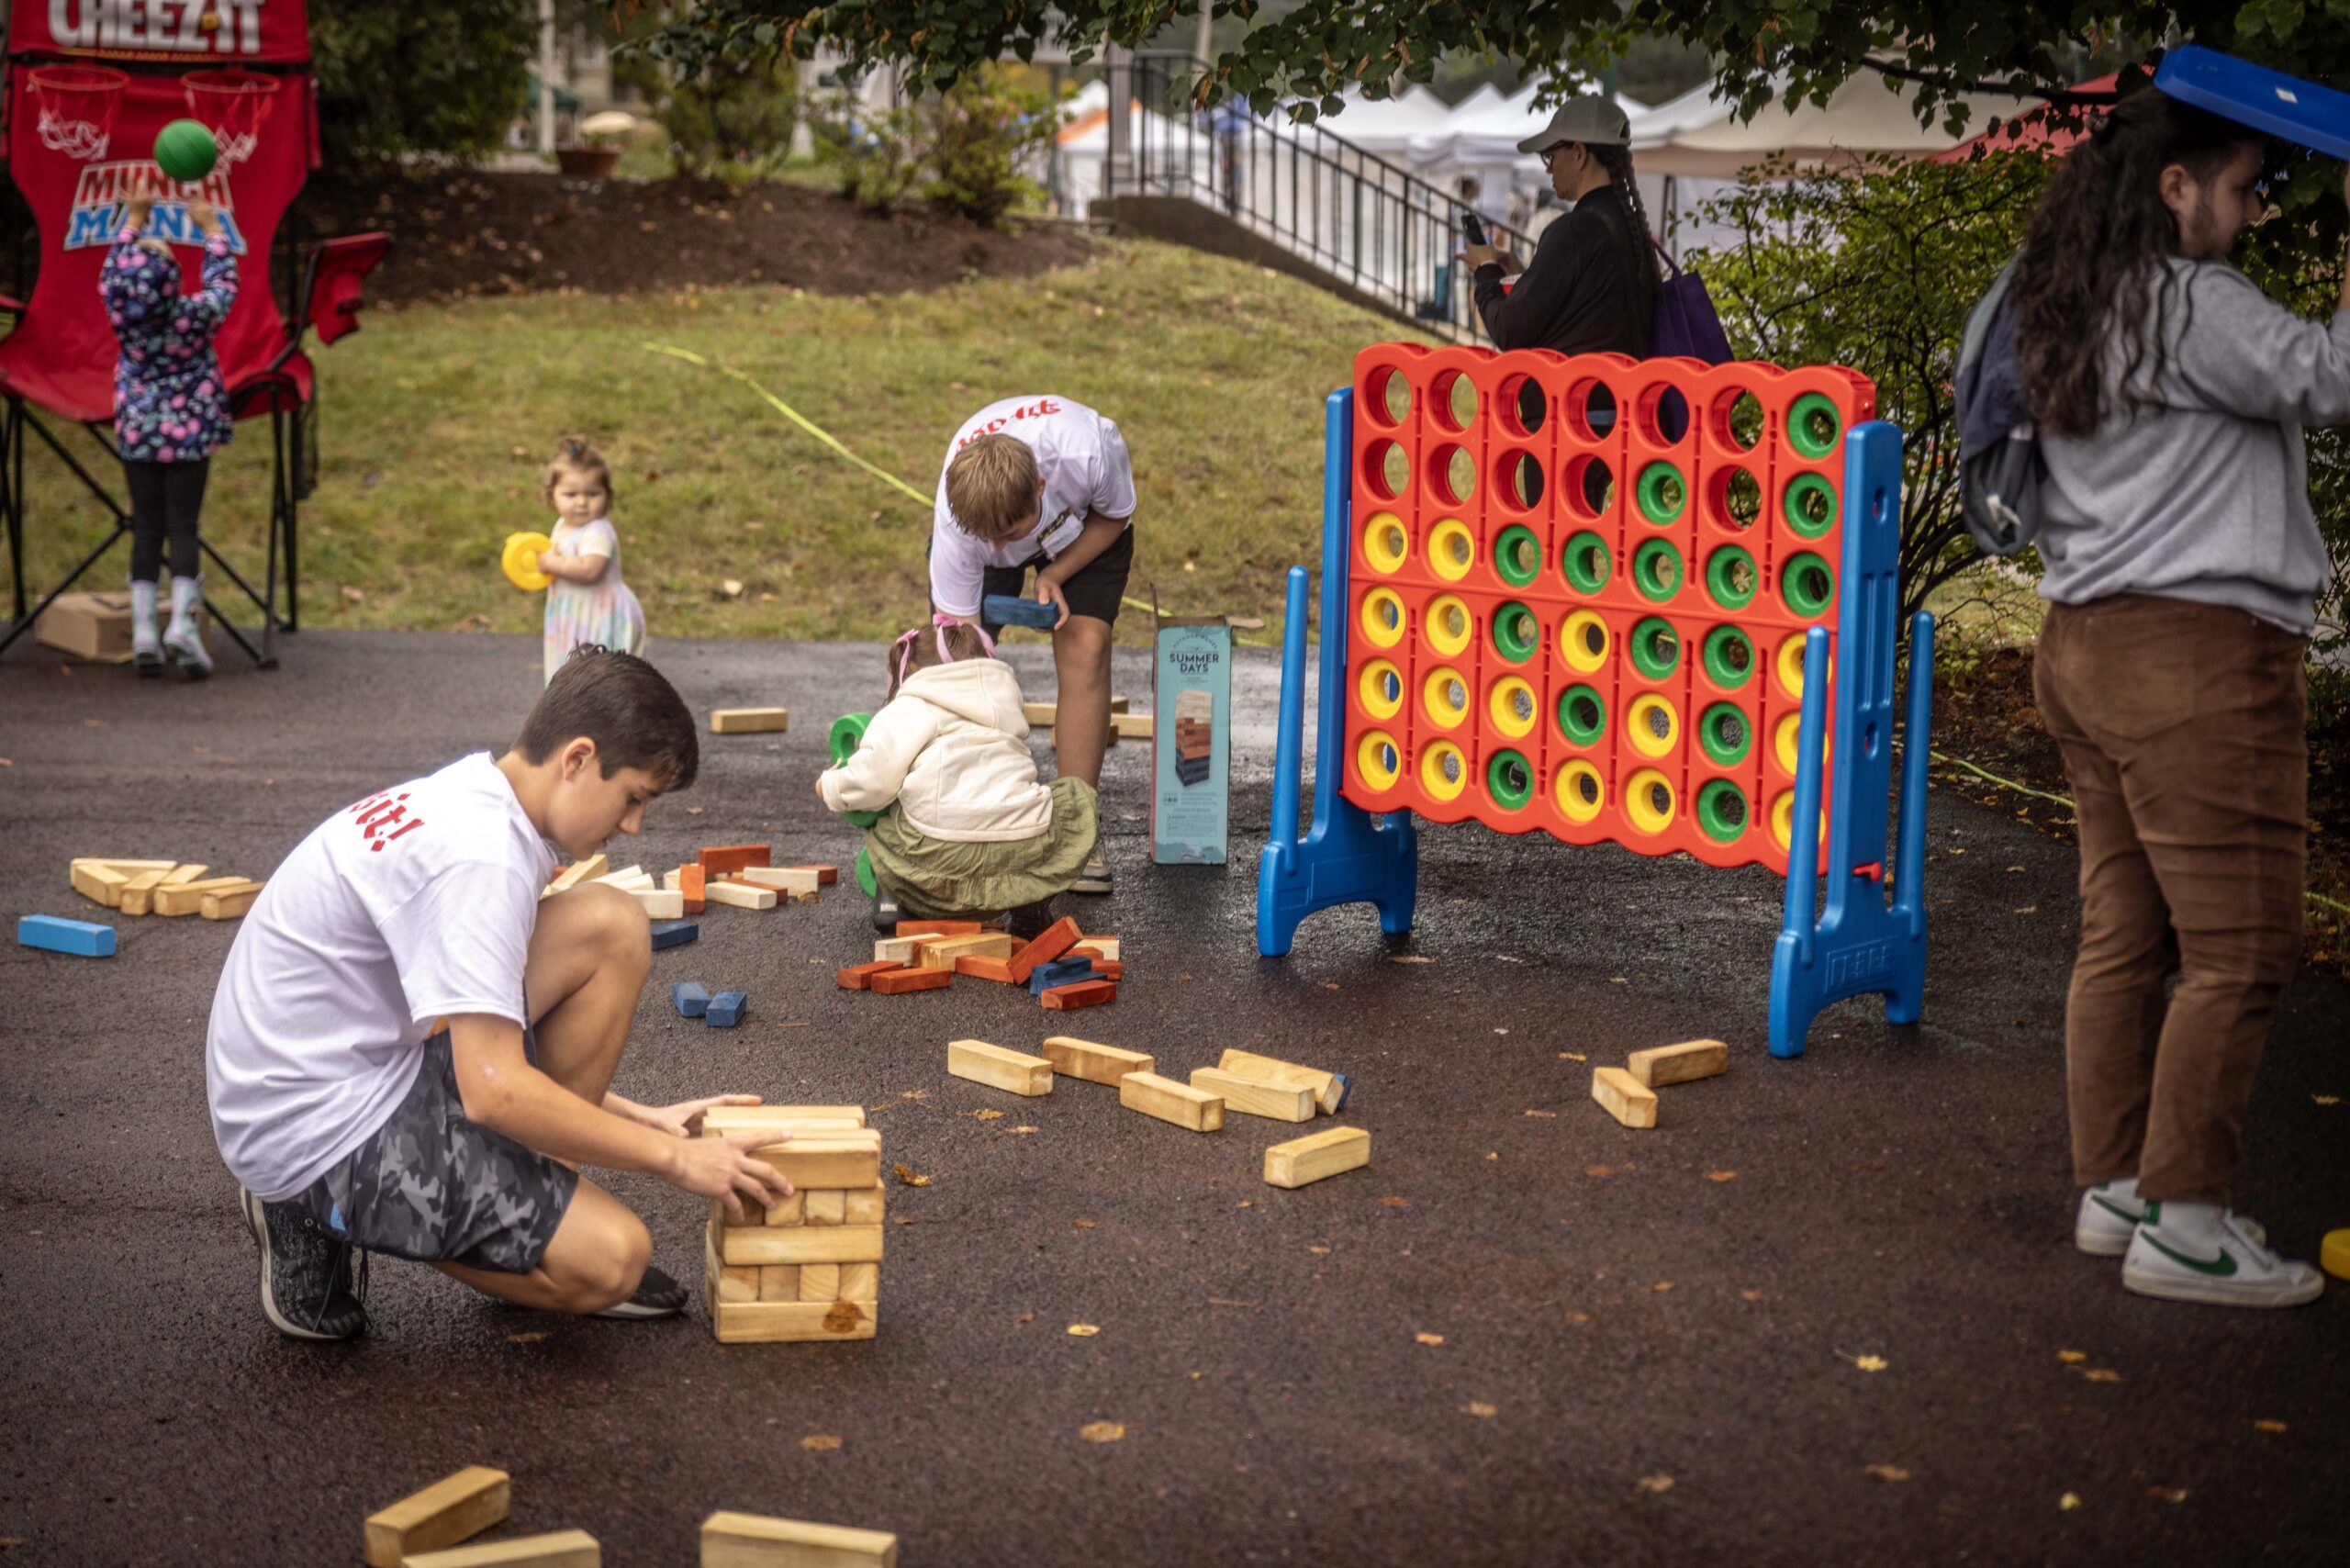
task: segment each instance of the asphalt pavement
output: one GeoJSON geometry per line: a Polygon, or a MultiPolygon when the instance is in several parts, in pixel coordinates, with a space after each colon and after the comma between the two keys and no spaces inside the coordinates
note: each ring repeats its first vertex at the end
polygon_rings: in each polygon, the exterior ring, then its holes
{"type": "MultiPolygon", "coordinates": [[[[868,908],[852,890],[766,913],[712,908],[696,943],[658,955],[617,1088],[643,1102],[738,1090],[788,1102],[858,1102],[921,1186],[893,1185],[876,1340],[852,1345],[719,1347],[704,1321],[581,1322],[500,1308],[421,1266],[378,1261],[365,1338],[324,1348],[282,1339],[259,1314],[256,1260],[205,1115],[203,1026],[233,924],[106,916],[66,886],[72,857],[174,857],[261,877],[331,810],[513,734],[540,684],[535,638],[305,631],[269,674],[227,661],[208,685],[148,682],[20,644],[0,664],[0,911],[114,920],[121,952],[102,962],[0,948],[0,1564],[355,1562],[364,1515],[466,1463],[512,1473],[511,1533],[583,1527],[615,1568],[691,1563],[699,1519],[723,1507],[895,1530],[903,1564],[2339,1562],[2350,1520],[2350,1283],[2311,1308],[2266,1315],[2146,1302],[2072,1248],[2060,1025],[2076,915],[2073,854],[1994,809],[1938,793],[1930,804],[1932,946],[1925,1020],[1896,1030],[1865,1001],[1824,1014],[1799,1061],[1762,1050],[1779,879],[1461,827],[1425,827],[1417,928],[1388,940],[1362,907],[1314,916],[1285,960],[1255,953],[1254,869],[1269,812],[1277,667],[1269,651],[1239,660],[1230,865],[1159,868],[1147,852],[1145,746],[1113,748],[1103,778],[1105,843],[1119,883],[1081,922],[1123,937],[1127,975],[1116,1005],[1066,1020],[1001,985],[886,999],[835,990],[833,970],[870,955],[868,908]],[[1235,1045],[1348,1072],[1373,1166],[1294,1193],[1262,1184],[1261,1149],[1303,1129],[1237,1116],[1203,1137],[1121,1110],[1113,1091],[1068,1080],[1026,1101],[946,1076],[946,1042],[968,1036],[1025,1050],[1063,1031],[1151,1052],[1176,1077],[1235,1045]],[[1592,1067],[1692,1036],[1731,1042],[1728,1075],[1666,1090],[1656,1130],[1621,1129],[1589,1099],[1592,1067]],[[666,990],[678,978],[749,991],[749,1017],[729,1033],[675,1017],[666,990]]],[[[652,652],[696,706],[788,705],[788,734],[705,737],[700,782],[656,806],[613,861],[673,866],[703,843],[768,839],[781,861],[852,859],[856,841],[811,796],[831,718],[878,701],[878,647],[656,641],[652,652]]],[[[2304,975],[2286,992],[2255,1101],[2236,1201],[2297,1256],[2350,1220],[2350,986],[2304,975]]],[[[704,1204],[647,1179],[617,1177],[671,1272],[698,1280],[704,1204]]],[[[1033,637],[1013,654],[1035,698],[1049,696],[1049,660],[1033,637]]],[[[1147,707],[1147,663],[1122,650],[1117,687],[1147,707]]]]}

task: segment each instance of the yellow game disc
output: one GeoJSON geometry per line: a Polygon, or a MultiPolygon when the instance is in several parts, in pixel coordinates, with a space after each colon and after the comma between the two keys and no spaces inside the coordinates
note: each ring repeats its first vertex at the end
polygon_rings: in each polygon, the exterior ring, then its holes
{"type": "Polygon", "coordinates": [[[535,567],[536,555],[553,547],[553,541],[545,534],[533,532],[518,532],[509,536],[502,550],[501,566],[504,574],[515,587],[525,591],[539,591],[546,588],[553,580],[535,567]]]}
{"type": "Polygon", "coordinates": [[[2326,1234],[2322,1242],[2320,1259],[2322,1269],[2339,1278],[2350,1280],[2350,1229],[2340,1229],[2326,1234]]]}

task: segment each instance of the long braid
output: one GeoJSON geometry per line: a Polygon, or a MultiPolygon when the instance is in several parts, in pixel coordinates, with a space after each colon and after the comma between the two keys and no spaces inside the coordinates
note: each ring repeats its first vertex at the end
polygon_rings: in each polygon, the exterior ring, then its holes
{"type": "Polygon", "coordinates": [[[1643,277],[1651,286],[1661,276],[1642,198],[1639,191],[1628,148],[1618,146],[1595,146],[1590,149],[1606,173],[1630,221],[1628,239],[1631,251],[1631,271],[1636,277],[1643,277]]]}

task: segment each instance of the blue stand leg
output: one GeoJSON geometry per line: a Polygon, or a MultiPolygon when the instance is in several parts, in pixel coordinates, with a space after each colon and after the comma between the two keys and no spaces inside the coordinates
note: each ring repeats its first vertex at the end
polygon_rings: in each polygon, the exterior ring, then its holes
{"type": "Polygon", "coordinates": [[[1914,1023],[1921,1012],[1926,935],[1922,879],[1924,795],[1933,641],[1931,617],[1920,611],[1911,622],[1911,674],[1899,815],[1898,857],[1888,867],[1886,803],[1891,789],[1901,448],[1897,428],[1874,420],[1853,429],[1847,442],[1843,573],[1837,647],[1841,663],[1835,697],[1835,750],[1830,790],[1825,909],[1814,919],[1821,867],[1818,839],[1830,639],[1821,628],[1807,633],[1787,889],[1773,966],[1769,1049],[1782,1058],[1801,1055],[1811,1022],[1821,1008],[1846,996],[1883,992],[1890,1022],[1914,1023]],[[1896,897],[1885,897],[1888,876],[1896,897]]]}
{"type": "Polygon", "coordinates": [[[1382,822],[1337,793],[1345,765],[1343,752],[1348,569],[1350,552],[1351,388],[1333,392],[1326,403],[1325,522],[1315,804],[1313,824],[1302,842],[1297,835],[1302,790],[1307,615],[1307,573],[1292,566],[1287,581],[1281,690],[1271,823],[1260,862],[1258,906],[1259,950],[1267,957],[1287,954],[1299,922],[1318,909],[1367,901],[1376,907],[1382,931],[1394,935],[1411,929],[1416,893],[1416,834],[1408,812],[1385,812],[1382,822]]]}

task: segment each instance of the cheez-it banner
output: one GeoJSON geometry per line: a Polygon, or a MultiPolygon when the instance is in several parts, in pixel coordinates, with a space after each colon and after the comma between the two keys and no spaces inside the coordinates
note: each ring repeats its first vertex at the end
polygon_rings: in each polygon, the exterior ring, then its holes
{"type": "Polygon", "coordinates": [[[173,62],[190,67],[266,64],[307,64],[310,55],[305,0],[16,0],[10,7],[7,46],[10,55],[173,62]]]}

